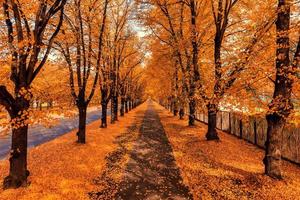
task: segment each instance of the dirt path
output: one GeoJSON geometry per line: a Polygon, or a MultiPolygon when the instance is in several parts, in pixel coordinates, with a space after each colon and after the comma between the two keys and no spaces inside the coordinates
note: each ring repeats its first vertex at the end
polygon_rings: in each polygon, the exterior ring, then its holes
{"type": "Polygon", "coordinates": [[[178,168],[176,165],[171,146],[167,138],[159,117],[155,110],[152,102],[148,102],[148,107],[140,124],[130,128],[128,132],[123,134],[118,141],[120,147],[107,158],[108,164],[107,172],[103,174],[99,179],[102,184],[108,186],[101,191],[92,193],[91,196],[96,199],[119,199],[130,200],[159,199],[192,199],[189,189],[184,185],[178,168]],[[116,172],[120,168],[121,164],[122,157],[128,159],[122,171],[122,178],[118,181],[114,180],[113,176],[116,176],[116,172]],[[130,148],[130,143],[132,147],[130,148]]]}

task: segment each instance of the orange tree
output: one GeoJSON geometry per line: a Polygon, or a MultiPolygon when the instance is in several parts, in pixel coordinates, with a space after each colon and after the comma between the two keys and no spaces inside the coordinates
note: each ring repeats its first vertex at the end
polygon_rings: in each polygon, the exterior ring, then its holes
{"type": "Polygon", "coordinates": [[[4,181],[4,188],[15,188],[26,184],[29,173],[27,169],[27,145],[28,123],[28,110],[30,105],[30,101],[32,97],[30,86],[45,64],[51,51],[54,40],[60,30],[63,20],[65,0],[57,0],[49,2],[44,0],[38,1],[26,1],[4,0],[2,4],[2,14],[1,19],[6,27],[5,42],[4,46],[7,50],[7,56],[11,57],[7,60],[7,64],[10,65],[10,77],[11,83],[0,86],[0,104],[4,106],[11,117],[12,139],[9,174],[4,181]],[[12,84],[12,89],[8,90],[6,86],[12,84]]]}

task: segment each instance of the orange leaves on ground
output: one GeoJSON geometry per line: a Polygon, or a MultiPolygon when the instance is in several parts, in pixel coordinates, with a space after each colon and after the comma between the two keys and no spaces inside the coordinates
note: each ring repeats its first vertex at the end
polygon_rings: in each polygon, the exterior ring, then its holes
{"type": "MultiPolygon", "coordinates": [[[[45,199],[67,199],[71,200],[78,199],[88,199],[88,192],[96,190],[98,186],[92,181],[101,174],[105,167],[106,162],[105,158],[108,153],[114,151],[117,145],[114,142],[116,137],[125,132],[128,126],[134,122],[136,113],[145,108],[139,108],[128,114],[126,118],[120,119],[118,123],[110,126],[106,129],[99,129],[99,120],[87,126],[87,132],[88,140],[86,145],[75,144],[76,136],[75,130],[50,142],[44,144],[29,150],[29,157],[28,159],[30,174],[29,180],[31,184],[26,188],[7,190],[0,189],[0,199],[6,200],[45,199]]],[[[0,161],[0,179],[4,178],[9,166],[8,160],[0,161]]]]}
{"type": "Polygon", "coordinates": [[[172,146],[176,162],[179,167],[185,183],[190,189],[193,194],[195,199],[285,199],[298,199],[300,194],[300,169],[296,166],[290,163],[283,161],[284,181],[276,181],[268,177],[263,175],[264,167],[262,162],[263,154],[263,150],[235,137],[219,131],[221,138],[221,142],[206,142],[205,135],[207,127],[200,123],[193,127],[187,127],[186,122],[177,120],[169,113],[162,108],[157,106],[157,110],[159,110],[161,119],[170,142],[172,146]]]}

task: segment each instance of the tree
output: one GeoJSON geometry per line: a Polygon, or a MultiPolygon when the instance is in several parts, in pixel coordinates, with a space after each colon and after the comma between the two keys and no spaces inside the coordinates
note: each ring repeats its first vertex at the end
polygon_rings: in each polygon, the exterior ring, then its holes
{"type": "Polygon", "coordinates": [[[215,74],[215,78],[216,82],[214,86],[214,93],[212,98],[207,105],[208,115],[208,131],[205,137],[209,140],[219,139],[216,130],[216,124],[217,104],[219,94],[220,90],[220,81],[222,77],[222,73],[221,70],[222,66],[221,59],[221,50],[222,44],[224,37],[229,21],[229,15],[233,7],[239,0],[225,0],[225,2],[222,0],[218,0],[217,10],[215,10],[214,2],[211,1],[214,20],[216,31],[214,39],[214,54],[215,74]]]}
{"type": "MultiPolygon", "coordinates": [[[[208,117],[208,130],[206,136],[207,140],[218,140],[219,138],[216,129],[216,118],[220,103],[224,96],[231,96],[227,92],[230,88],[234,87],[234,85],[242,76],[242,72],[244,72],[251,59],[256,49],[273,25],[274,17],[272,16],[260,22],[259,20],[257,27],[253,30],[247,30],[246,24],[241,23],[239,19],[230,18],[234,6],[237,4],[238,0],[219,0],[217,3],[217,10],[213,1],[211,1],[215,29],[213,45],[213,56],[214,60],[212,81],[205,84],[212,84],[211,92],[208,91],[209,86],[205,85],[203,82],[198,85],[198,90],[201,97],[206,106],[208,117]],[[251,36],[249,42],[247,42],[245,46],[237,47],[236,45],[235,38],[230,38],[230,36],[238,37],[239,32],[251,33],[254,30],[254,36],[251,36]],[[231,55],[225,56],[224,40],[229,37],[225,42],[230,44],[230,39],[232,39],[235,50],[234,51],[236,61],[230,59],[231,55]],[[228,27],[231,27],[233,32],[227,32],[228,27]],[[241,28],[244,24],[244,29],[236,27],[234,26],[238,24],[241,28]],[[227,66],[223,65],[224,59],[227,63],[227,66]]],[[[248,76],[246,77],[249,81],[255,77],[248,76]]],[[[240,8],[237,12],[242,12],[240,8]]],[[[229,51],[228,47],[226,50],[229,51]]]]}
{"type": "Polygon", "coordinates": [[[50,3],[47,1],[22,2],[11,0],[4,0],[2,6],[4,18],[7,30],[7,46],[9,50],[11,58],[10,64],[11,68],[11,73],[10,78],[13,83],[13,92],[8,91],[5,85],[0,85],[0,104],[4,106],[11,117],[12,139],[9,174],[4,181],[4,188],[16,188],[26,184],[29,173],[27,169],[27,140],[28,126],[27,121],[29,117],[28,110],[32,96],[30,89],[31,84],[39,73],[48,59],[54,40],[58,33],[62,24],[64,11],[64,6],[67,0],[55,0],[50,3]],[[29,13],[28,4],[36,6],[29,13]],[[51,23],[55,23],[54,27],[51,23]]]}
{"type": "Polygon", "coordinates": [[[265,170],[266,174],[273,178],[280,179],[282,178],[281,169],[281,134],[287,119],[293,109],[293,105],[291,101],[291,97],[293,84],[293,75],[295,75],[296,69],[299,68],[300,52],[300,37],[297,46],[293,60],[290,60],[290,40],[289,36],[290,28],[291,2],[286,0],[279,0],[278,5],[276,25],[276,42],[277,46],[276,53],[276,77],[274,82],[275,86],[272,101],[269,105],[269,110],[266,117],[268,123],[267,134],[267,139],[265,144],[266,148],[264,160],[265,170]]]}
{"type": "Polygon", "coordinates": [[[107,128],[107,114],[108,104],[111,98],[110,87],[111,87],[110,76],[111,67],[110,62],[110,55],[106,52],[110,52],[109,47],[110,49],[109,40],[108,38],[107,41],[104,42],[109,44],[104,45],[103,62],[102,66],[100,68],[100,75],[99,73],[100,78],[99,85],[100,83],[101,102],[102,115],[101,116],[101,123],[100,127],[103,128],[107,128]]]}
{"type": "Polygon", "coordinates": [[[71,93],[73,97],[79,112],[79,126],[77,134],[78,138],[78,143],[86,143],[86,122],[87,108],[94,95],[98,81],[99,75],[99,70],[102,57],[102,50],[104,33],[106,22],[106,15],[109,0],[105,0],[103,6],[102,15],[99,19],[99,6],[95,5],[100,1],[91,2],[86,6],[86,2],[79,0],[74,0],[70,6],[67,18],[68,30],[63,30],[62,33],[64,39],[56,43],[59,47],[69,68],[71,93]],[[93,79],[93,80],[90,86],[90,92],[88,93],[89,79],[93,79]],[[97,32],[94,27],[99,27],[97,32]],[[69,41],[70,37],[74,41],[69,41]],[[76,71],[76,76],[74,76],[74,71],[76,71]],[[93,45],[97,42],[97,46],[93,45]],[[96,54],[94,51],[96,48],[96,54]]]}
{"type": "Polygon", "coordinates": [[[154,1],[145,2],[155,6],[152,12],[144,17],[147,25],[155,36],[163,43],[167,44],[171,50],[170,54],[174,60],[174,74],[173,76],[174,80],[173,84],[174,94],[171,95],[169,101],[173,103],[171,107],[176,115],[177,111],[177,102],[179,102],[180,117],[182,118],[184,113],[185,99],[186,97],[189,107],[189,125],[194,125],[195,121],[196,101],[196,95],[198,82],[200,81],[199,64],[199,47],[200,41],[198,36],[202,33],[206,32],[206,30],[201,30],[197,28],[199,23],[198,20],[203,23],[206,16],[206,7],[200,5],[205,4],[206,0],[200,1],[174,1],[170,0],[166,1],[162,1],[152,0],[154,1]],[[178,91],[179,88],[178,77],[181,76],[182,83],[181,92],[178,91]],[[176,74],[179,68],[181,75],[176,74]],[[205,13],[200,17],[199,13],[205,13]],[[183,95],[178,97],[179,94],[183,95]]]}

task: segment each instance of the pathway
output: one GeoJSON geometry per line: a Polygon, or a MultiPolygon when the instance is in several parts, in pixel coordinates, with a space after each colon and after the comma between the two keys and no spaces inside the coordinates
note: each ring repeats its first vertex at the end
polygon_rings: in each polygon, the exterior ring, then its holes
{"type": "Polygon", "coordinates": [[[110,198],[122,200],[140,200],[179,199],[192,199],[189,189],[184,185],[178,168],[176,165],[172,149],[153,104],[150,100],[148,103],[148,107],[145,113],[142,121],[139,130],[136,124],[130,128],[128,133],[123,135],[117,142],[119,146],[118,150],[106,158],[108,162],[107,167],[109,172],[105,172],[98,180],[104,185],[110,185],[109,188],[101,191],[90,193],[95,199],[110,199],[110,198]],[[106,176],[114,176],[114,174],[121,165],[117,163],[126,155],[129,156],[129,160],[122,172],[122,178],[119,183],[113,182],[112,184],[112,178],[106,176]],[[126,149],[126,141],[133,144],[132,150],[126,149]],[[135,129],[137,133],[137,137],[133,137],[135,129]],[[112,195],[113,192],[114,197],[107,195],[112,195]]]}

